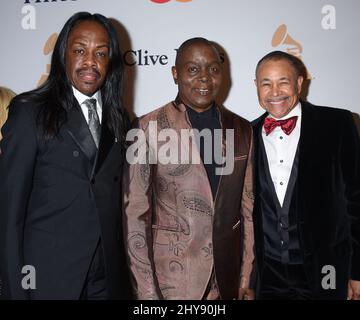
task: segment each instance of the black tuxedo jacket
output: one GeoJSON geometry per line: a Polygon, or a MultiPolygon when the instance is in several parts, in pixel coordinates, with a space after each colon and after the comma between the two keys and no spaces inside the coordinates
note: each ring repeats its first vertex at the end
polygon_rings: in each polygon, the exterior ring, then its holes
{"type": "Polygon", "coordinates": [[[95,145],[80,107],[74,97],[74,105],[67,113],[67,120],[60,130],[59,136],[50,140],[45,140],[42,135],[42,129],[37,126],[37,116],[41,105],[16,101],[10,106],[8,120],[3,129],[4,138],[1,143],[0,168],[0,271],[3,284],[3,297],[13,299],[78,299],[81,294],[93,254],[100,237],[103,248],[109,297],[111,299],[128,298],[129,290],[122,238],[121,215],[121,180],[124,149],[114,138],[106,125],[106,108],[103,109],[102,131],[99,152],[95,145]],[[23,265],[32,265],[36,272],[36,289],[22,290],[21,281],[26,274],[21,273],[23,265]]]}
{"type": "MultiPolygon", "coordinates": [[[[293,191],[290,212],[296,216],[299,238],[304,261],[305,270],[315,298],[326,299],[346,296],[347,284],[349,278],[360,281],[360,148],[359,137],[351,115],[349,111],[332,108],[315,106],[307,102],[301,102],[302,110],[301,132],[299,143],[299,160],[297,180],[293,191]],[[325,273],[321,272],[324,265],[331,265],[335,267],[336,273],[336,289],[323,290],[321,283],[325,273]]],[[[264,263],[264,238],[262,220],[262,214],[259,200],[262,193],[260,182],[261,178],[258,173],[259,155],[262,151],[259,147],[259,139],[262,139],[261,132],[264,120],[268,113],[265,114],[253,122],[254,133],[255,171],[255,199],[253,215],[257,266],[260,280],[264,263]]]]}

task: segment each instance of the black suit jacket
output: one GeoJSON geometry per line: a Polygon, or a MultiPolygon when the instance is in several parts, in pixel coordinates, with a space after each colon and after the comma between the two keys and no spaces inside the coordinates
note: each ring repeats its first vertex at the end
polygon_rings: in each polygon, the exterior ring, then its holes
{"type": "Polygon", "coordinates": [[[40,105],[16,101],[10,106],[8,120],[3,129],[4,138],[0,145],[1,152],[0,161],[0,273],[2,277],[4,298],[16,299],[79,299],[90,263],[99,239],[102,241],[106,270],[109,299],[128,298],[129,289],[123,249],[121,221],[121,192],[120,185],[124,152],[123,146],[116,141],[106,125],[106,108],[103,109],[102,134],[98,153],[80,107],[74,97],[74,105],[67,114],[67,121],[61,128],[58,137],[45,141],[42,135],[42,130],[36,123],[40,105]],[[36,271],[36,290],[23,290],[21,286],[22,277],[21,270],[24,265],[33,265],[36,271]]]}
{"type": "MultiPolygon", "coordinates": [[[[314,294],[314,298],[337,298],[346,296],[347,284],[349,278],[360,280],[360,148],[359,137],[350,112],[345,110],[315,106],[307,102],[301,102],[302,108],[301,132],[299,143],[299,161],[297,182],[293,192],[290,210],[297,216],[297,224],[306,272],[314,294]],[[335,267],[336,273],[336,290],[323,290],[321,284],[322,278],[326,275],[321,272],[324,265],[331,265],[335,267]]],[[[261,277],[264,259],[264,252],[262,214],[259,202],[259,196],[262,192],[257,169],[259,165],[259,139],[262,139],[261,132],[266,113],[253,122],[255,149],[255,199],[253,215],[256,251],[256,260],[261,282],[261,277]]]]}

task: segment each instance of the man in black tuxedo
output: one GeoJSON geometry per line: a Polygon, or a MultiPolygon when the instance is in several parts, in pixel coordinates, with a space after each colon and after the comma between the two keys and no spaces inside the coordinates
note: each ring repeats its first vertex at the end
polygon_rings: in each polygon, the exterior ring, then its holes
{"type": "Polygon", "coordinates": [[[120,185],[124,155],[124,142],[128,125],[127,114],[121,103],[121,89],[123,74],[123,63],[116,32],[108,19],[101,15],[82,12],[74,15],[67,21],[59,35],[53,54],[51,71],[45,84],[36,90],[18,96],[10,106],[8,120],[2,131],[0,166],[0,272],[3,284],[3,296],[8,299],[127,299],[129,291],[126,266],[123,249],[121,220],[121,190],[120,185]]]}
{"type": "Polygon", "coordinates": [[[258,277],[257,295],[259,299],[360,299],[360,147],[359,138],[350,111],[315,106],[307,102],[299,100],[303,79],[301,75],[300,60],[284,52],[275,51],[262,58],[257,65],[255,82],[260,104],[267,112],[254,122],[255,158],[255,201],[253,213],[258,277]]]}

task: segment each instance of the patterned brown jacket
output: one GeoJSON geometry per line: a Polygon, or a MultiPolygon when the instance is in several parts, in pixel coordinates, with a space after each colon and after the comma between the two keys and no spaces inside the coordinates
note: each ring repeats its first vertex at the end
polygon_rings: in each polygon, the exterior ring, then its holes
{"type": "Polygon", "coordinates": [[[135,294],[138,299],[203,299],[214,273],[220,299],[237,299],[240,288],[248,287],[254,259],[253,246],[253,228],[252,215],[253,203],[252,160],[252,130],[250,124],[245,120],[224,108],[217,106],[219,112],[221,126],[224,133],[222,145],[224,156],[227,151],[225,129],[234,129],[234,155],[230,160],[235,164],[231,174],[221,175],[216,196],[214,200],[204,165],[193,160],[200,156],[196,148],[192,149],[181,134],[181,129],[192,129],[184,104],[172,102],[138,119],[136,127],[142,129],[146,136],[143,141],[137,140],[137,146],[144,146],[147,152],[134,152],[135,156],[143,159],[143,163],[126,164],[123,182],[124,194],[124,213],[123,218],[128,258],[135,294]],[[165,144],[172,150],[179,149],[178,158],[183,149],[191,159],[190,163],[175,163],[164,164],[159,161],[161,155],[165,157],[165,144]],[[157,124],[156,133],[161,137],[160,131],[164,129],[173,129],[178,139],[154,139],[153,124],[157,124]],[[151,163],[148,158],[157,154],[159,158],[151,163]]]}

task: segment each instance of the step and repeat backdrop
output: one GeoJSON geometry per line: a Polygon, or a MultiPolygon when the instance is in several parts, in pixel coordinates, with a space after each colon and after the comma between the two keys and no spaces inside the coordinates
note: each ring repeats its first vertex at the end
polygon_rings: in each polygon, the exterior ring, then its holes
{"type": "Polygon", "coordinates": [[[301,59],[307,68],[310,85],[306,97],[312,103],[337,107],[351,110],[355,115],[360,113],[360,105],[358,95],[360,84],[360,0],[145,0],[0,0],[0,85],[8,87],[18,93],[32,89],[44,81],[49,71],[51,54],[58,34],[65,22],[74,13],[80,11],[97,12],[111,18],[118,32],[127,68],[126,94],[125,101],[131,114],[139,116],[175,98],[177,89],[172,79],[171,68],[174,63],[176,50],[183,41],[191,37],[200,36],[216,42],[224,54],[227,73],[226,82],[221,98],[226,107],[249,120],[257,117],[263,112],[258,104],[254,82],[254,70],[259,59],[270,51],[281,50],[295,55],[301,59]]]}

